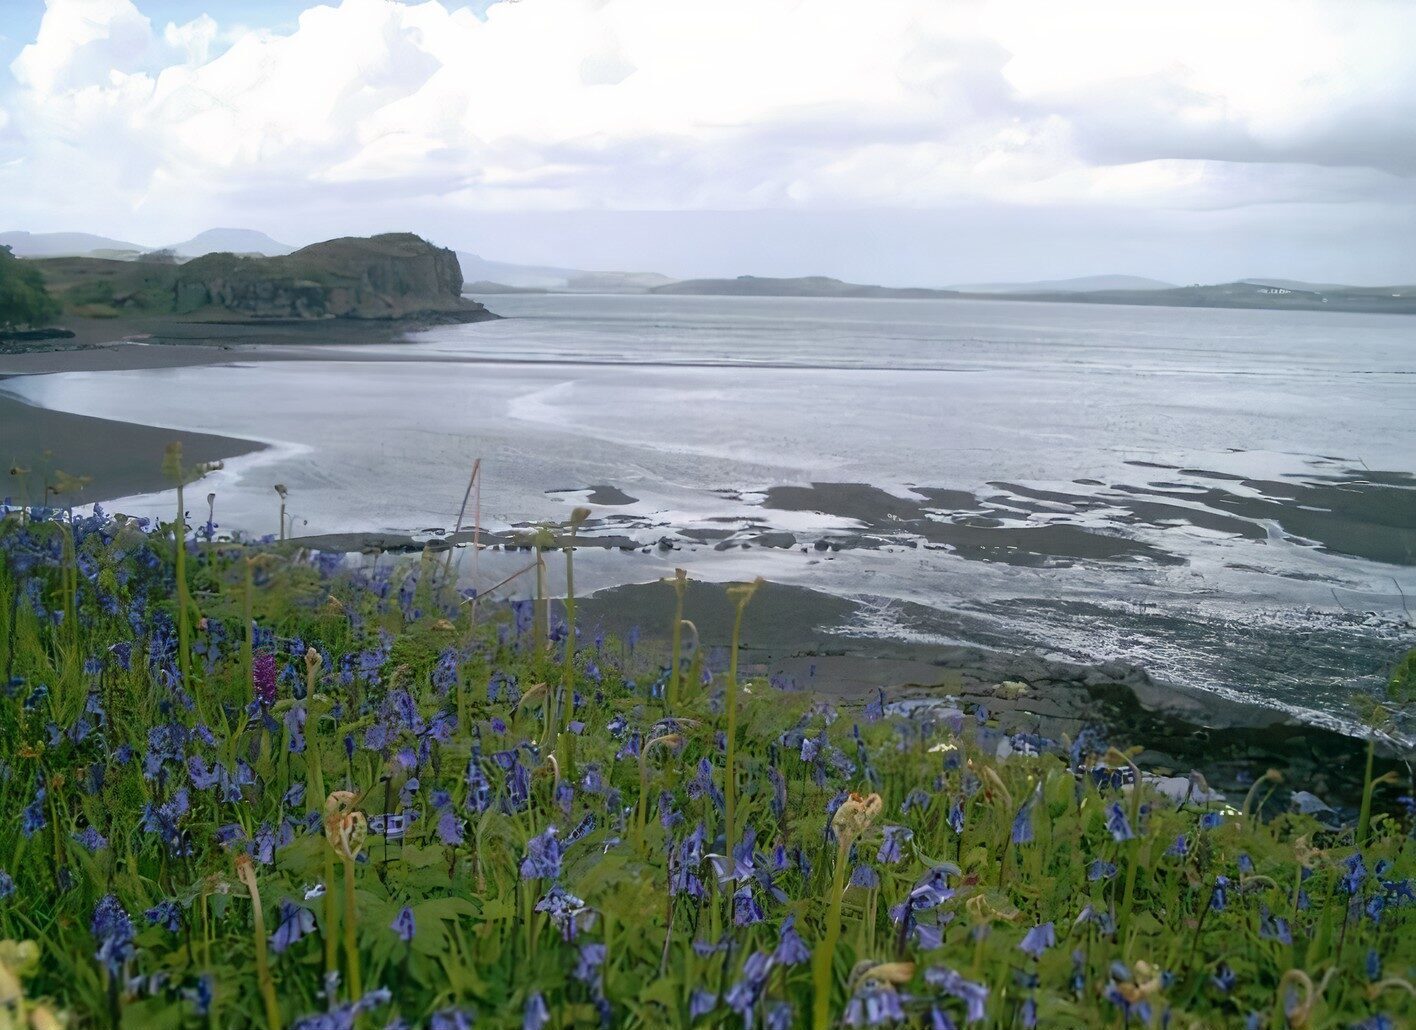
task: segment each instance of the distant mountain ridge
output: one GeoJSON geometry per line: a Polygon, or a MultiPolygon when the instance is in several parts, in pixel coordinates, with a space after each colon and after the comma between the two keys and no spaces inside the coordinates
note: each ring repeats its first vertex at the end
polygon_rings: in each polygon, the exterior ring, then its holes
{"type": "Polygon", "coordinates": [[[963,295],[956,291],[906,287],[901,288],[849,283],[835,278],[820,276],[781,278],[750,276],[746,275],[731,279],[698,279],[675,282],[653,288],[649,292],[655,294],[808,297],[907,299],[956,298],[963,295]]]}
{"type": "Polygon", "coordinates": [[[16,257],[29,258],[84,256],[97,251],[124,252],[140,252],[150,249],[140,245],[83,232],[32,233],[24,231],[0,231],[0,245],[9,246],[16,257]]]}
{"type": "Polygon", "coordinates": [[[258,254],[269,257],[286,255],[294,252],[296,248],[273,239],[265,233],[254,230],[235,228],[214,228],[203,231],[189,240],[162,248],[184,257],[198,257],[213,253],[258,254]]]}
{"type": "Polygon", "coordinates": [[[203,231],[189,240],[160,247],[154,247],[81,232],[32,233],[21,231],[0,232],[0,245],[8,245],[16,257],[29,258],[96,256],[123,259],[134,259],[143,254],[166,249],[181,258],[191,258],[220,252],[282,256],[293,252],[296,248],[273,239],[261,231],[237,228],[214,228],[203,231]]]}
{"type": "Polygon", "coordinates": [[[1129,275],[1109,274],[1030,282],[968,284],[952,286],[948,288],[959,292],[980,293],[1078,292],[1090,292],[1108,290],[1153,290],[1177,288],[1177,284],[1149,278],[1129,275]]]}
{"type": "Polygon", "coordinates": [[[1191,307],[1309,310],[1416,314],[1416,287],[1344,287],[1308,289],[1243,281],[1231,283],[1155,289],[1126,288],[1088,291],[1063,289],[1000,293],[884,287],[849,283],[823,276],[784,278],[744,276],[733,279],[692,279],[652,289],[653,294],[724,296],[1039,301],[1078,303],[1191,307]]]}

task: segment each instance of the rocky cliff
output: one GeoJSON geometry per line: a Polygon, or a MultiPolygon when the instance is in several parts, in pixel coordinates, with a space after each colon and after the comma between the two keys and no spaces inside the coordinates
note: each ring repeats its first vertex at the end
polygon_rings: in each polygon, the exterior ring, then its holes
{"type": "Polygon", "coordinates": [[[455,254],[412,234],[387,234],[367,238],[347,237],[319,243],[280,257],[253,257],[219,253],[197,258],[173,270],[172,309],[176,314],[213,319],[309,320],[334,318],[463,322],[497,317],[480,304],[461,298],[462,276],[455,254]]]}

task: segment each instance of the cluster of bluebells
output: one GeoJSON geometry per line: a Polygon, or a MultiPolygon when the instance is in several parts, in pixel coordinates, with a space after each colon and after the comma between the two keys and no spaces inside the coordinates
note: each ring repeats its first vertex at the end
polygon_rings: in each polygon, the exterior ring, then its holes
{"type": "Polygon", "coordinates": [[[414,571],[316,558],[298,571],[340,602],[338,618],[291,616],[274,629],[246,626],[214,602],[191,644],[196,671],[184,682],[170,609],[171,569],[152,545],[171,543],[155,529],[126,543],[108,520],[63,522],[81,553],[77,604],[43,578],[72,552],[52,544],[53,515],[34,528],[0,531],[0,551],[20,586],[15,597],[52,633],[78,621],[90,635],[77,688],[21,668],[6,698],[24,735],[44,748],[4,764],[17,809],[15,867],[0,873],[0,919],[21,891],[41,882],[92,941],[91,961],[124,1004],[164,999],[236,1025],[251,1013],[253,949],[267,953],[287,1007],[302,997],[321,1010],[289,1019],[307,1029],[361,1025],[471,1027],[476,1005],[449,997],[438,941],[508,1002],[500,1016],[534,1030],[573,1020],[620,1026],[657,979],[673,978],[648,1011],[668,1025],[797,1027],[809,1022],[839,856],[845,925],[837,955],[825,955],[833,1025],[952,1027],[994,1022],[1033,1027],[1085,1008],[1094,1020],[1183,1025],[1190,1015],[1224,1021],[1272,1006],[1280,959],[1315,933],[1329,898],[1349,942],[1344,976],[1361,976],[1361,1026],[1408,1014],[1392,982],[1411,973],[1387,947],[1411,926],[1410,861],[1391,832],[1366,851],[1328,834],[1320,856],[1296,864],[1216,803],[1166,802],[1090,730],[1065,743],[999,721],[984,708],[934,707],[912,716],[879,691],[853,708],[767,687],[767,703],[745,709],[735,776],[727,775],[724,655],[710,656],[683,712],[666,710],[667,672],[636,649],[560,620],[538,645],[530,602],[478,608],[491,630],[468,633],[466,597],[439,591],[429,564],[414,571]],[[338,864],[355,880],[355,948],[386,984],[361,991],[333,971],[315,987],[331,938],[338,965],[348,969],[338,864]],[[347,791],[371,835],[369,847],[336,861],[321,789],[347,791]],[[1165,950],[1145,925],[1188,934],[1197,960],[1160,969],[1138,958],[1165,950]],[[554,696],[570,659],[565,728],[547,741],[536,704],[554,696]],[[836,822],[875,790],[880,813],[863,828],[836,822]],[[237,859],[259,885],[259,900],[231,887],[237,859]],[[125,547],[117,582],[97,555],[125,547]],[[1241,962],[1228,951],[1241,934],[1258,950],[1241,962]],[[54,870],[36,860],[53,842],[64,858],[54,870]],[[264,903],[260,941],[247,914],[256,899],[264,903]]]}

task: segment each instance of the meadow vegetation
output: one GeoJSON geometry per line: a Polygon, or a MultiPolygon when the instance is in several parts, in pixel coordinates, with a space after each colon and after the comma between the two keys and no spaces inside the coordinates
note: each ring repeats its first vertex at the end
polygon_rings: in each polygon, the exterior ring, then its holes
{"type": "MultiPolygon", "coordinates": [[[[1218,801],[1198,776],[1177,792],[1143,780],[1124,741],[1012,738],[1006,759],[986,709],[897,716],[885,700],[840,707],[742,675],[736,639],[751,632],[753,583],[732,587],[739,625],[725,662],[709,661],[696,642],[681,575],[665,586],[663,623],[643,633],[675,643],[671,655],[577,625],[574,602],[550,604],[526,575],[522,601],[458,590],[454,555],[355,563],[301,552],[291,542],[221,542],[213,524],[163,523],[8,509],[0,527],[0,797],[0,1026],[251,1027],[831,1027],[1399,1027],[1416,1018],[1412,816],[1384,787],[1353,827],[1298,814],[1259,816],[1278,775],[1258,769],[1248,798],[1218,801]]],[[[573,569],[573,524],[536,539],[537,554],[573,569]]]]}

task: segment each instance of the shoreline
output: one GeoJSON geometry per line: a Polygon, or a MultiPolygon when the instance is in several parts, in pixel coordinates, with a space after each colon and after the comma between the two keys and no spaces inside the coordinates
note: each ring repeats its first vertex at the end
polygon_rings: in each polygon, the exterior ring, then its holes
{"type": "MultiPolygon", "coordinates": [[[[853,603],[837,594],[804,586],[773,586],[798,598],[793,606],[778,606],[758,625],[775,641],[757,654],[762,674],[793,679],[803,688],[860,703],[874,686],[888,691],[892,700],[952,694],[995,705],[1018,699],[989,700],[994,684],[1016,679],[1039,687],[1046,705],[1015,704],[1018,729],[1074,733],[1083,713],[1108,711],[1120,734],[1155,746],[1161,764],[1209,760],[1216,745],[1192,746],[1195,733],[1218,731],[1228,743],[1222,748],[1249,761],[1297,762],[1318,778],[1331,773],[1342,792],[1351,781],[1353,736],[1315,725],[1261,702],[1233,700],[1199,687],[1157,683],[1143,668],[1110,662],[1071,664],[1041,659],[1026,638],[975,640],[968,647],[821,632],[815,616],[840,624],[853,603]],[[1316,755],[1344,755],[1327,773],[1316,755]],[[1133,729],[1143,717],[1151,722],[1147,734],[1133,729]],[[1104,688],[1122,692],[1106,702],[1104,688]]],[[[0,381],[16,376],[186,367],[272,361],[390,362],[457,358],[356,353],[358,343],[395,343],[425,327],[414,325],[339,326],[341,339],[331,340],[329,324],[270,327],[104,320],[85,324],[70,346],[0,355],[0,381]]],[[[1073,560],[1095,558],[1099,549],[1114,558],[1164,558],[1146,551],[1112,555],[1122,538],[1057,529],[1048,538],[1028,537],[1037,552],[1016,546],[1017,531],[1002,523],[943,524],[923,518],[926,509],[940,504],[976,508],[985,497],[954,498],[945,491],[922,490],[920,500],[903,499],[857,483],[812,483],[769,490],[765,510],[820,511],[860,521],[862,530],[825,541],[782,533],[686,534],[683,541],[719,551],[733,547],[789,547],[834,553],[844,547],[878,549],[902,528],[922,534],[922,547],[963,549],[981,560],[1028,567],[1060,552],[1073,560]]],[[[48,450],[48,468],[95,477],[83,494],[59,500],[87,504],[170,489],[160,470],[165,445],[179,439],[188,463],[230,460],[268,450],[269,442],[161,428],[39,408],[6,393],[0,382],[0,437],[12,443],[11,461],[48,450]]],[[[421,552],[426,540],[411,534],[353,532],[298,539],[298,546],[343,552],[421,552]]],[[[586,601],[589,610],[614,605],[600,617],[617,623],[637,609],[633,586],[604,590],[586,601]]],[[[1252,498],[1240,510],[1207,516],[1208,528],[1238,531],[1258,512],[1252,498]]],[[[581,541],[582,546],[647,552],[648,546],[621,531],[581,541]]],[[[1143,501],[1170,516],[1202,521],[1179,498],[1160,493],[1143,501]]],[[[1057,499],[1012,486],[1008,503],[1045,506],[1057,499]]],[[[487,545],[514,546],[512,533],[482,533],[487,545]]],[[[471,536],[433,540],[435,551],[471,536]]],[[[598,504],[624,503],[617,494],[605,493],[598,504]]],[[[1157,466],[1165,474],[1212,474],[1157,466]]],[[[31,503],[43,487],[35,469],[31,503]]],[[[718,642],[703,623],[705,645],[718,642]]]]}
{"type": "MultiPolygon", "coordinates": [[[[1248,788],[1236,779],[1249,769],[1273,766],[1284,773],[1289,789],[1310,790],[1334,804],[1360,801],[1365,759],[1364,739],[1305,721],[1258,701],[1235,700],[1192,686],[1160,680],[1140,666],[1120,661],[1074,662],[1052,659],[1031,651],[962,644],[949,645],[840,634],[857,606],[847,598],[804,587],[767,581],[747,609],[742,640],[745,669],[787,689],[807,691],[856,710],[881,696],[891,705],[938,707],[949,697],[964,707],[984,706],[1006,734],[1036,734],[1055,740],[1074,739],[1085,726],[1145,748],[1138,760],[1149,770],[1185,775],[1191,767],[1201,770],[1217,788],[1242,791],[1248,788]]],[[[610,588],[577,600],[582,622],[621,639],[635,627],[656,647],[668,649],[661,622],[674,597],[671,585],[661,582],[610,588]]],[[[684,613],[696,626],[707,662],[730,644],[734,610],[721,584],[689,580],[684,613]]],[[[1383,770],[1401,765],[1380,743],[1377,762],[1383,770]]]]}

